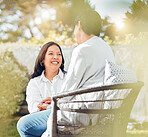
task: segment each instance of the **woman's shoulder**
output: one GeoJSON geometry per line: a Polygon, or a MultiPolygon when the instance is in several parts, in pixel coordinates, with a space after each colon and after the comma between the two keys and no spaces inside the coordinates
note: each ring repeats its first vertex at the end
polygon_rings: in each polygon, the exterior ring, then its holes
{"type": "Polygon", "coordinates": [[[41,76],[36,76],[38,77],[31,78],[28,83],[28,85],[37,85],[39,83],[40,79],[41,76]]]}

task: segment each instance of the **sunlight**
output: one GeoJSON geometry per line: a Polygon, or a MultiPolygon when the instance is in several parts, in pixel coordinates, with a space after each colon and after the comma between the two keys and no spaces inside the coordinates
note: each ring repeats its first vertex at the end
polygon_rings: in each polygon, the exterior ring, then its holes
{"type": "Polygon", "coordinates": [[[124,23],[121,21],[116,21],[115,24],[117,28],[117,29],[122,30],[120,29],[124,28],[124,23]]]}
{"type": "Polygon", "coordinates": [[[56,10],[52,8],[48,8],[50,9],[41,9],[40,14],[41,14],[41,18],[45,20],[47,19],[54,20],[56,19],[56,10]]]}
{"type": "Polygon", "coordinates": [[[42,23],[42,19],[40,17],[36,17],[35,19],[35,23],[39,25],[40,24],[42,23]]]}
{"type": "Polygon", "coordinates": [[[50,18],[50,14],[49,10],[43,9],[42,9],[40,13],[42,18],[45,19],[49,19],[50,18]]]}
{"type": "Polygon", "coordinates": [[[55,20],[56,18],[56,10],[53,8],[51,8],[47,7],[49,8],[44,8],[38,7],[38,12],[36,14],[35,22],[36,24],[40,24],[43,22],[41,21],[48,20],[55,20]]]}

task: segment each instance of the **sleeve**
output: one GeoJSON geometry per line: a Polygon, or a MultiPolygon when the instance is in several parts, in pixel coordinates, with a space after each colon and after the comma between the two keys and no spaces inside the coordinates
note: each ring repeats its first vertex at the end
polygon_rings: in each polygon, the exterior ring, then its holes
{"type": "Polygon", "coordinates": [[[65,82],[64,82],[61,92],[66,91],[74,90],[75,89],[79,88],[84,84],[82,80],[83,80],[83,77],[85,73],[87,67],[87,63],[85,58],[81,51],[79,50],[74,50],[72,54],[71,60],[68,70],[65,82]]]}
{"type": "Polygon", "coordinates": [[[28,84],[27,86],[26,93],[26,100],[28,105],[28,109],[30,113],[36,112],[38,110],[37,106],[42,100],[42,98],[40,94],[38,86],[35,80],[31,79],[28,84]]]}

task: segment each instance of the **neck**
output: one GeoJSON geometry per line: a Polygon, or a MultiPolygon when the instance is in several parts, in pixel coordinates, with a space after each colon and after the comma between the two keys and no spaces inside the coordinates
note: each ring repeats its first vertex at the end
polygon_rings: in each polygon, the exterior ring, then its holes
{"type": "Polygon", "coordinates": [[[59,69],[55,71],[47,69],[45,69],[45,74],[44,74],[47,79],[51,82],[56,75],[58,75],[59,71],[59,69]]]}
{"type": "Polygon", "coordinates": [[[84,33],[81,35],[81,43],[85,42],[95,36],[94,34],[86,35],[88,34],[84,33]]]}
{"type": "Polygon", "coordinates": [[[92,34],[91,35],[87,35],[86,37],[86,41],[90,39],[96,35],[92,34]]]}

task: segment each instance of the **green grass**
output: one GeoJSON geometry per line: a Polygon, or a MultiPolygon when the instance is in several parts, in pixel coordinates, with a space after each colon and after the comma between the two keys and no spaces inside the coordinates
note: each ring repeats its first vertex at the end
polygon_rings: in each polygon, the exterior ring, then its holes
{"type": "Polygon", "coordinates": [[[127,137],[148,137],[148,130],[139,130],[133,129],[135,130],[127,131],[127,137]]]}
{"type": "Polygon", "coordinates": [[[20,137],[17,131],[16,126],[17,122],[20,117],[13,117],[10,119],[11,118],[7,119],[3,119],[5,120],[1,119],[0,122],[0,137],[20,137]]]}
{"type": "MultiPolygon", "coordinates": [[[[14,117],[7,119],[1,119],[0,122],[0,137],[20,137],[17,131],[16,125],[18,120],[20,117],[21,116],[14,116],[14,117]]],[[[146,125],[146,129],[144,126],[143,129],[139,129],[127,130],[127,137],[148,137],[148,129],[146,125]]]]}
{"type": "Polygon", "coordinates": [[[133,130],[127,130],[127,137],[148,137],[148,122],[143,122],[142,124],[138,124],[138,123],[135,125],[133,130]]]}

